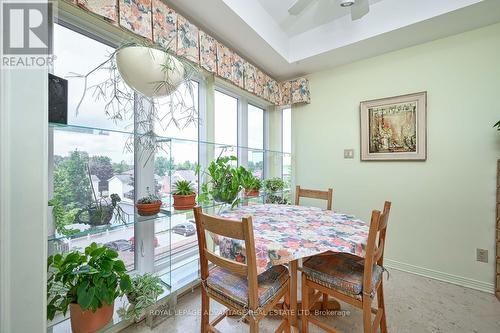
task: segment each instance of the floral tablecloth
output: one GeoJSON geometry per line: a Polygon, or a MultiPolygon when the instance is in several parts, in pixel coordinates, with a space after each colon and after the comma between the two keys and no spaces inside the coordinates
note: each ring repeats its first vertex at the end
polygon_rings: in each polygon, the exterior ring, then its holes
{"type": "MultiPolygon", "coordinates": [[[[286,205],[273,205],[268,204],[244,206],[221,212],[219,216],[238,220],[246,216],[252,216],[255,241],[258,274],[262,273],[272,266],[286,263],[290,261],[328,251],[345,252],[363,256],[368,236],[369,226],[362,221],[356,219],[352,216],[337,213],[313,207],[286,205]]],[[[218,244],[221,255],[240,262],[245,262],[246,255],[243,241],[214,235],[214,241],[218,244]]]]}

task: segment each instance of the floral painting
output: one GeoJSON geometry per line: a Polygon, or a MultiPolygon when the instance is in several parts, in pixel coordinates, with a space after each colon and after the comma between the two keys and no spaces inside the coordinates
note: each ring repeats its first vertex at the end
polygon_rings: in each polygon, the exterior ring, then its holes
{"type": "Polygon", "coordinates": [[[255,91],[256,77],[256,67],[251,64],[245,61],[244,66],[244,89],[252,93],[256,92],[255,91]]]}
{"type": "Polygon", "coordinates": [[[293,80],[291,83],[291,102],[292,104],[301,103],[310,103],[309,81],[305,78],[298,78],[300,79],[293,80]]]}
{"type": "Polygon", "coordinates": [[[215,39],[209,35],[202,31],[200,31],[200,62],[201,66],[210,72],[217,72],[217,43],[215,39]]]}
{"type": "Polygon", "coordinates": [[[243,69],[244,61],[239,55],[235,54],[233,55],[232,68],[232,77],[231,81],[238,86],[242,88],[243,88],[243,84],[244,78],[243,79],[244,67],[243,69]]]}
{"type": "Polygon", "coordinates": [[[180,15],[178,15],[177,38],[177,54],[184,57],[192,62],[199,63],[199,31],[198,27],[188,21],[180,15]]]}
{"type": "Polygon", "coordinates": [[[378,159],[407,159],[418,160],[425,159],[425,128],[426,106],[426,93],[415,94],[395,97],[380,100],[361,102],[362,130],[362,155],[363,159],[371,160],[378,159]]]}
{"type": "Polygon", "coordinates": [[[123,27],[141,36],[152,40],[152,7],[151,0],[119,0],[120,24],[123,27]]]}
{"type": "Polygon", "coordinates": [[[176,51],[176,44],[177,22],[177,14],[174,10],[170,8],[161,0],[153,0],[153,40],[161,46],[167,48],[171,50],[176,51]]]}
{"type": "Polygon", "coordinates": [[[217,74],[221,77],[228,80],[232,80],[232,71],[233,53],[231,50],[221,43],[217,42],[217,74]]]}
{"type": "Polygon", "coordinates": [[[117,22],[118,14],[118,6],[116,0],[77,0],[76,2],[78,6],[85,9],[113,22],[117,22]]]}

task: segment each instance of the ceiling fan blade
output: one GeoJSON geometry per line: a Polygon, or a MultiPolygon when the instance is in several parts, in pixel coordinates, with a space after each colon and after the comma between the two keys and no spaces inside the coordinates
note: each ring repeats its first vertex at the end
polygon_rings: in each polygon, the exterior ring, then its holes
{"type": "Polygon", "coordinates": [[[289,14],[292,15],[298,15],[308,6],[312,3],[312,0],[297,0],[288,10],[289,14]]]}
{"type": "Polygon", "coordinates": [[[369,11],[370,9],[368,0],[357,0],[353,6],[351,8],[351,16],[352,20],[357,20],[361,18],[366,15],[369,11]]]}

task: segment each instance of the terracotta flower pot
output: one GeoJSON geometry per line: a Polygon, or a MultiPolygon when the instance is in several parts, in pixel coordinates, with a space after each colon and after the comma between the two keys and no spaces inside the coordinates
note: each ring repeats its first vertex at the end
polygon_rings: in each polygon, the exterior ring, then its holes
{"type": "Polygon", "coordinates": [[[246,197],[255,197],[259,196],[259,190],[255,189],[249,189],[251,190],[245,189],[245,191],[244,192],[246,197]]]}
{"type": "Polygon", "coordinates": [[[114,303],[110,305],[105,305],[94,312],[90,309],[83,311],[78,303],[71,303],[70,306],[71,328],[73,333],[92,333],[97,331],[107,325],[111,320],[113,315],[114,309],[114,303]]]}
{"type": "Polygon", "coordinates": [[[154,215],[159,213],[162,204],[161,202],[157,202],[157,203],[146,204],[142,204],[136,203],[137,210],[139,215],[144,216],[149,216],[154,215]]]}
{"type": "Polygon", "coordinates": [[[196,194],[192,194],[190,195],[173,195],[174,200],[173,207],[177,210],[189,210],[193,208],[196,204],[196,194]]]}

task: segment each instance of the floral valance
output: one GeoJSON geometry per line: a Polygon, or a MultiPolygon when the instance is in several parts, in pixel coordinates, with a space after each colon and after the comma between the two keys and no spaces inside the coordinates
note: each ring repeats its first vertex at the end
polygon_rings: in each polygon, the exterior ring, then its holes
{"type": "Polygon", "coordinates": [[[197,64],[202,68],[275,105],[289,105],[299,103],[310,103],[309,83],[306,77],[284,82],[278,82],[257,67],[250,63],[235,52],[206,33],[169,7],[162,0],[68,0],[73,4],[99,16],[111,24],[119,26],[156,43],[164,47],[168,47],[179,55],[197,64]]]}

